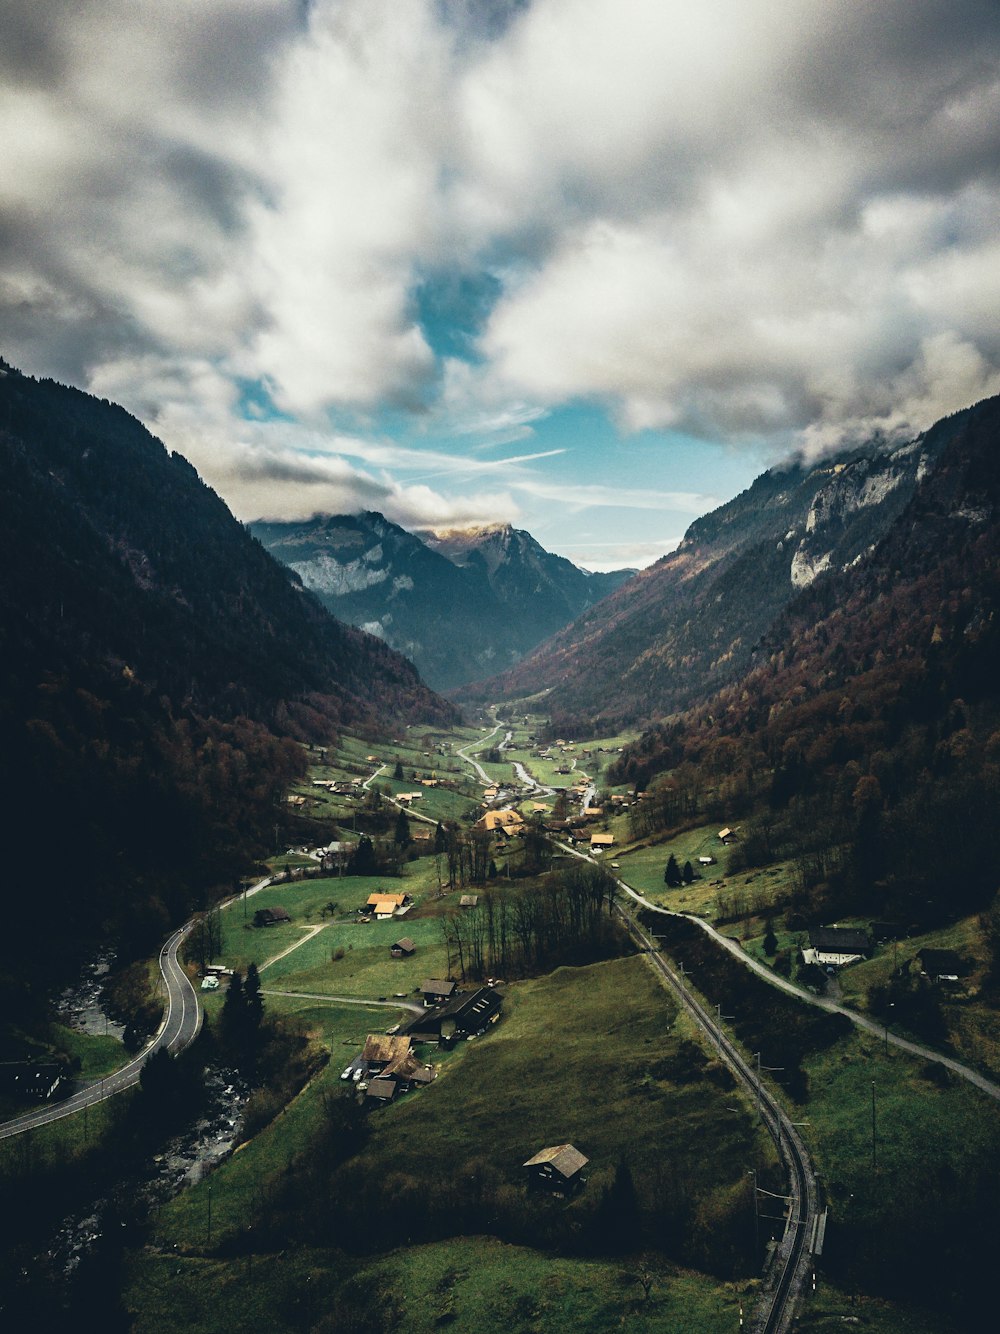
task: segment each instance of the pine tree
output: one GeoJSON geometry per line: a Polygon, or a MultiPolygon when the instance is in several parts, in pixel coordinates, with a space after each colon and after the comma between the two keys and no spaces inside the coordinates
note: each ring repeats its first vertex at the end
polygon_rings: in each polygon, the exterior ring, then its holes
{"type": "Polygon", "coordinates": [[[665,870],[664,877],[665,884],[671,888],[678,888],[683,882],[682,874],[675,857],[674,854],[670,854],[665,870]]]}
{"type": "Polygon", "coordinates": [[[395,844],[404,848],[408,846],[411,840],[410,829],[410,823],[406,811],[401,809],[398,816],[395,829],[394,840],[395,844]]]}
{"type": "Polygon", "coordinates": [[[691,861],[687,860],[684,865],[682,873],[683,882],[686,886],[692,884],[695,879],[695,873],[691,861]]]}

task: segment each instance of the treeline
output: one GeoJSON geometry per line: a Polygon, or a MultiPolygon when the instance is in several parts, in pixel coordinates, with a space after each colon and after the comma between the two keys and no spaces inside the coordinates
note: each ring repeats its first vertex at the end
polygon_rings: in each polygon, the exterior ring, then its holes
{"type": "Polygon", "coordinates": [[[510,889],[490,888],[480,895],[477,907],[441,919],[450,975],[456,972],[462,980],[480,981],[487,976],[513,977],[544,970],[558,964],[581,964],[603,956],[620,939],[611,918],[616,892],[615,879],[602,869],[582,866],[546,875],[536,887],[510,889]]]}

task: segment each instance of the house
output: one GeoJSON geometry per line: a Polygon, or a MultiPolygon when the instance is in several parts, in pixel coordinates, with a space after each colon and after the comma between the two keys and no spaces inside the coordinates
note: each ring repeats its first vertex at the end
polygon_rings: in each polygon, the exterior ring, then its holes
{"type": "Polygon", "coordinates": [[[584,1182],[581,1173],[590,1160],[570,1144],[563,1144],[542,1149],[522,1165],[529,1173],[532,1184],[545,1188],[557,1194],[563,1194],[576,1189],[584,1182]]]}
{"type": "Polygon", "coordinates": [[[382,920],[391,917],[404,906],[409,896],[402,894],[390,894],[383,891],[371,893],[367,901],[367,909],[375,914],[377,920],[382,920]]]}
{"type": "Polygon", "coordinates": [[[501,830],[508,832],[519,832],[523,826],[523,819],[519,812],[512,810],[503,810],[499,811],[488,811],[474,824],[473,828],[490,832],[501,830]]]}
{"type": "Polygon", "coordinates": [[[699,856],[697,860],[700,866],[709,866],[715,863],[715,859],[710,856],[699,856]]]}
{"type": "Polygon", "coordinates": [[[388,1077],[392,1076],[396,1067],[404,1062],[411,1052],[411,1037],[397,1034],[368,1034],[364,1046],[361,1059],[368,1073],[388,1077]]]}
{"type": "Polygon", "coordinates": [[[608,833],[593,834],[590,839],[590,847],[596,850],[601,850],[612,847],[615,841],[615,835],[608,833]]]}
{"type": "Polygon", "coordinates": [[[457,993],[449,1000],[416,1017],[406,1025],[404,1031],[408,1034],[432,1041],[448,1038],[466,1038],[480,1034],[500,1017],[503,999],[499,992],[487,985],[472,992],[457,993]]]}
{"type": "Polygon", "coordinates": [[[396,1080],[379,1078],[371,1081],[365,1092],[365,1101],[374,1105],[387,1105],[393,1101],[397,1091],[396,1080]]]}
{"type": "Polygon", "coordinates": [[[810,947],[802,950],[803,962],[822,965],[840,967],[868,957],[872,951],[871,942],[867,931],[862,928],[820,927],[810,931],[810,947]]]}
{"type": "Polygon", "coordinates": [[[463,908],[477,908],[479,896],[476,894],[464,894],[460,897],[459,906],[463,908]]]}
{"type": "Polygon", "coordinates": [[[950,949],[932,948],[924,948],[918,953],[922,972],[934,981],[941,982],[956,982],[968,972],[966,964],[958,953],[950,949]]]}
{"type": "Polygon", "coordinates": [[[2,1062],[0,1066],[0,1094],[17,1099],[22,1098],[37,1101],[50,1101],[67,1081],[67,1070],[63,1065],[55,1063],[17,1062],[2,1062]]]}
{"type": "Polygon", "coordinates": [[[271,926],[291,922],[290,915],[286,909],[279,905],[259,909],[255,912],[253,921],[255,926],[260,927],[271,926]]]}
{"type": "Polygon", "coordinates": [[[737,831],[727,826],[718,832],[718,837],[723,844],[728,844],[735,840],[737,831]]]}
{"type": "Polygon", "coordinates": [[[393,958],[406,958],[412,956],[415,952],[416,947],[414,942],[410,937],[405,937],[393,943],[390,947],[390,953],[393,958]]]}
{"type": "Polygon", "coordinates": [[[421,985],[420,990],[426,1007],[438,1005],[450,999],[455,993],[457,984],[451,980],[427,979],[421,985]]]}

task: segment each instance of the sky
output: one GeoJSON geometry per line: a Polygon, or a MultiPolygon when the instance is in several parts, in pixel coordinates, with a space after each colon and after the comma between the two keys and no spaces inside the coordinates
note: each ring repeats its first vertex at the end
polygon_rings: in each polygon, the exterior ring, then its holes
{"type": "Polygon", "coordinates": [[[947,413],[1000,390],[1000,5],[992,0],[209,0],[5,0],[0,10],[0,355],[26,373],[57,378],[123,404],[194,465],[242,520],[377,510],[411,530],[511,522],[591,570],[644,565],[673,548],[690,522],[796,451],[812,457],[877,431],[909,437],[947,413]]]}

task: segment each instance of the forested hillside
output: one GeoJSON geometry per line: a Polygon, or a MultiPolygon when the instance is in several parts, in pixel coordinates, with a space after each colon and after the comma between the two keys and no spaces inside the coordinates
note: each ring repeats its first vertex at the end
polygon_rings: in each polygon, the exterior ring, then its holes
{"type": "Polygon", "coordinates": [[[995,837],[1000,801],[1000,399],[990,399],[934,428],[942,441],[936,466],[924,473],[909,502],[874,550],[847,570],[818,579],[798,594],[753,652],[749,671],[707,701],[649,732],[620,761],[612,777],[653,786],[665,811],[694,799],[718,813],[756,812],[745,829],[740,854],[749,865],[792,854],[799,859],[800,908],[815,922],[858,910],[908,927],[923,927],[988,907],[998,888],[995,837]]]}
{"type": "Polygon", "coordinates": [[[218,881],[233,877],[271,840],[285,785],[303,769],[300,740],[329,737],[346,722],[361,727],[403,717],[452,717],[452,710],[424,687],[412,665],[377,640],[336,622],[264,551],[180,455],[172,455],[120,407],[0,365],[0,471],[4,507],[0,533],[0,740],[8,773],[7,828],[16,833],[8,852],[7,904],[30,897],[46,902],[45,947],[28,951],[8,932],[0,966],[5,995],[19,994],[26,976],[42,987],[91,942],[110,932],[134,948],[146,947],[218,881]]]}
{"type": "Polygon", "coordinates": [[[799,461],[763,473],[746,492],[692,524],[679,547],[620,588],[544,644],[511,671],[464,693],[470,698],[513,698],[547,690],[545,703],[557,732],[580,733],[593,727],[611,731],[624,724],[649,722],[690,706],[740,677],[752,664],[754,650],[798,592],[834,572],[849,568],[879,542],[910,500],[921,477],[934,463],[961,419],[961,413],[913,442],[892,447],[878,439],[812,465],[799,461]]]}

